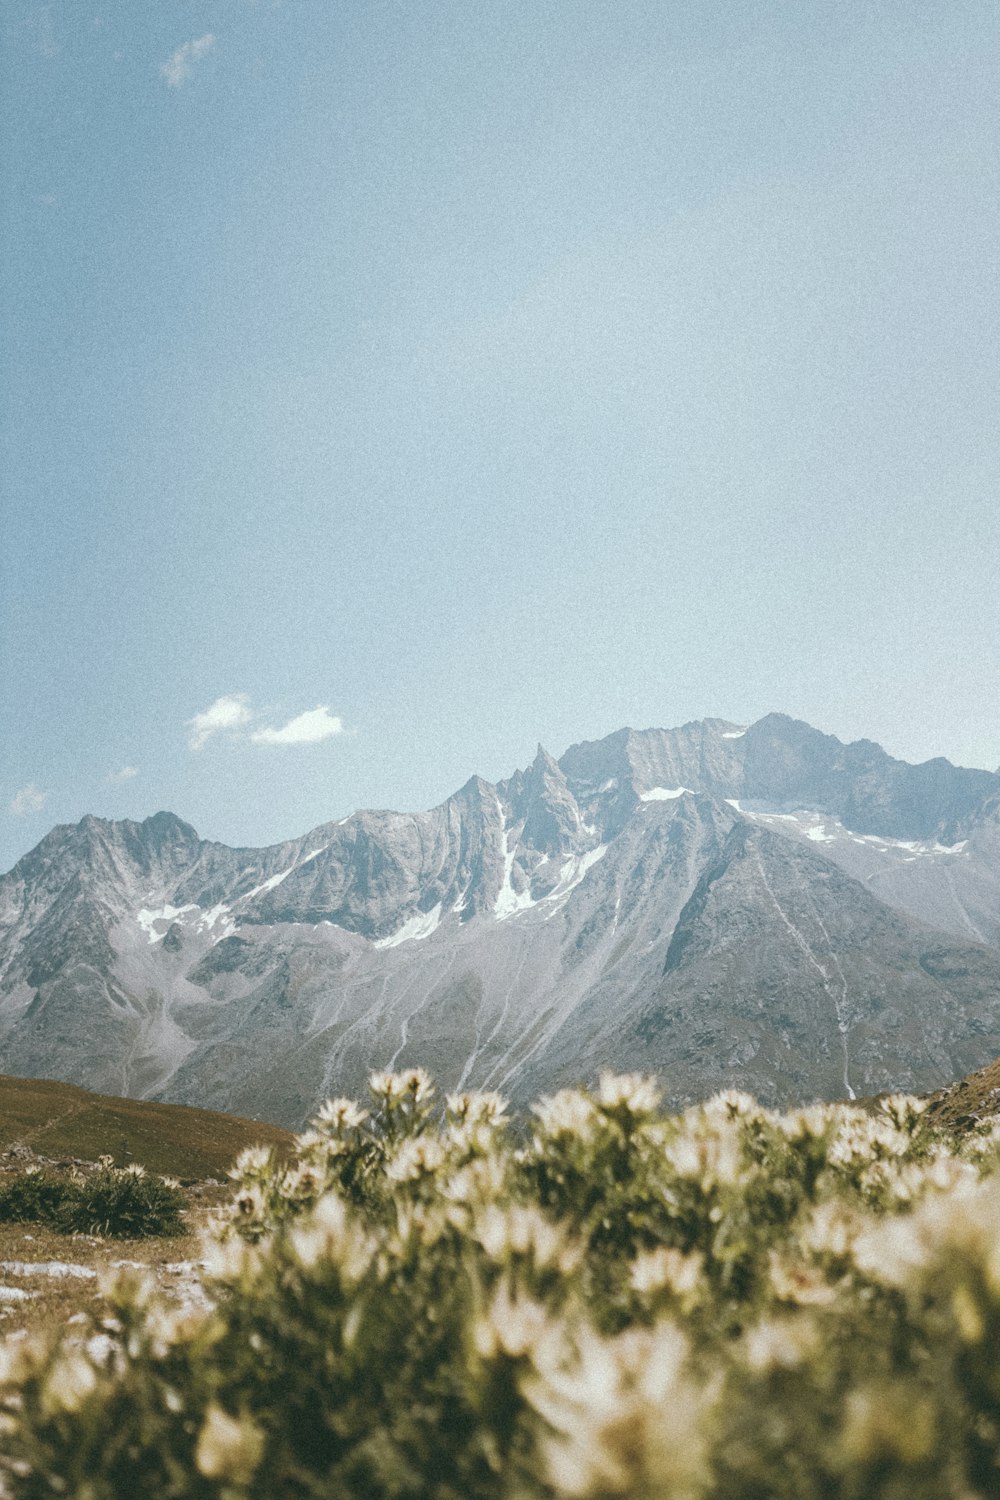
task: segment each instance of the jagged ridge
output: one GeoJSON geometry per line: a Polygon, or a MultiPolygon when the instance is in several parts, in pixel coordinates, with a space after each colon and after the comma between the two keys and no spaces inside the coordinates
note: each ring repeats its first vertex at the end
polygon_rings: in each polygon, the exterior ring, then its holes
{"type": "Polygon", "coordinates": [[[936,761],[909,767],[865,740],[850,746],[779,714],[746,728],[713,718],[671,730],[621,731],[553,758],[540,746],[531,766],[495,786],[475,777],[439,807],[413,815],[368,810],[268,849],[233,849],[206,840],[169,812],[135,823],[88,819],[53,831],[0,881],[0,1066],[13,1074],[54,1076],[111,1092],[160,1096],[298,1124],[325,1092],[359,1089],[370,1067],[421,1060],[446,1084],[491,1084],[525,1095],[608,1066],[657,1067],[676,1102],[727,1082],[778,1100],[931,1085],[988,1061],[1000,1038],[1000,776],[936,761]]]}

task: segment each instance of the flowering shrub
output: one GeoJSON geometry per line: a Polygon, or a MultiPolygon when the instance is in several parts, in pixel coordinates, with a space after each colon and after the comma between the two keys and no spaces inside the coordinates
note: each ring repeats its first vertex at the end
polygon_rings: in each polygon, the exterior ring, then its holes
{"type": "Polygon", "coordinates": [[[109,1286],[114,1338],[7,1344],[1,1365],[6,1480],[13,1496],[120,1496],[484,1500],[985,1500],[1000,1493],[1000,1141],[988,1128],[957,1143],[928,1124],[919,1101],[894,1096],[872,1108],[823,1106],[776,1114],[733,1092],[674,1116],[663,1115],[651,1080],[606,1075],[592,1094],[568,1089],[538,1103],[519,1129],[496,1093],[455,1093],[440,1104],[424,1071],[374,1074],[368,1106],[339,1099],[324,1105],[288,1163],[251,1149],[235,1165],[233,1202],[206,1246],[213,1308],[178,1313],[131,1274],[109,1286]]]}
{"type": "Polygon", "coordinates": [[[55,1223],[66,1201],[72,1194],[72,1184],[68,1179],[35,1167],[29,1167],[22,1171],[7,1173],[0,1177],[0,1223],[55,1223]]]}
{"type": "Polygon", "coordinates": [[[139,1164],[116,1169],[109,1157],[102,1157],[96,1172],[65,1177],[32,1168],[0,1178],[0,1222],[41,1223],[64,1233],[78,1232],[128,1238],[174,1235],[184,1230],[180,1214],[187,1201],[177,1182],[146,1173],[139,1164]]]}
{"type": "Polygon", "coordinates": [[[108,1158],[102,1158],[98,1170],[78,1180],[74,1185],[75,1190],[63,1205],[57,1219],[57,1227],[68,1232],[74,1231],[123,1238],[133,1238],[174,1235],[183,1232],[184,1226],[179,1214],[186,1205],[185,1195],[176,1181],[147,1173],[138,1163],[117,1169],[108,1158]]]}

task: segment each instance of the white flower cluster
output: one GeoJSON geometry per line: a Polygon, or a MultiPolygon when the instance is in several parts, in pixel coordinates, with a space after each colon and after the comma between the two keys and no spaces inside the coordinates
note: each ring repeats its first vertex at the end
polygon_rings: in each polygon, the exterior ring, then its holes
{"type": "Polygon", "coordinates": [[[439,1103],[429,1074],[415,1068],[372,1075],[370,1103],[329,1099],[286,1159],[258,1148],[243,1153],[233,1170],[233,1204],[204,1252],[214,1305],[183,1315],[127,1273],[104,1289],[116,1317],[111,1356],[88,1344],[32,1342],[0,1349],[0,1424],[11,1491],[57,1474],[60,1493],[113,1495],[94,1481],[102,1463],[131,1494],[217,1491],[237,1498],[287,1493],[473,1496],[481,1500],[801,1500],[801,1494],[990,1500],[1000,1464],[1000,1131],[987,1126],[958,1142],[937,1129],[920,1102],[898,1094],[865,1106],[810,1106],[782,1114],[730,1090],[672,1117],[661,1112],[654,1080],[603,1073],[595,1090],[564,1089],[537,1103],[521,1125],[497,1092],[454,1092],[439,1103]]]}

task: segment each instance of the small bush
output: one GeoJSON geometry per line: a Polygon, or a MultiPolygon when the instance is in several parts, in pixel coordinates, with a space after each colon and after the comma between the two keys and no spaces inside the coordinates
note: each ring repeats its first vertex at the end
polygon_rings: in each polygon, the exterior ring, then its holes
{"type": "Polygon", "coordinates": [[[147,1173],[137,1165],[118,1170],[108,1162],[102,1162],[99,1170],[76,1183],[76,1191],[64,1201],[56,1217],[56,1226],[65,1232],[78,1232],[120,1238],[164,1237],[182,1233],[184,1228],[180,1213],[187,1203],[178,1185],[147,1173]]]}
{"type": "Polygon", "coordinates": [[[40,1170],[29,1169],[0,1177],[0,1223],[54,1223],[74,1191],[74,1185],[68,1180],[40,1170]]]}
{"type": "Polygon", "coordinates": [[[0,1179],[0,1222],[43,1224],[62,1233],[78,1232],[121,1238],[138,1238],[179,1234],[185,1229],[179,1214],[187,1202],[180,1188],[170,1181],[146,1174],[141,1167],[116,1168],[105,1157],[97,1171],[88,1176],[60,1177],[43,1171],[30,1169],[0,1179]]]}

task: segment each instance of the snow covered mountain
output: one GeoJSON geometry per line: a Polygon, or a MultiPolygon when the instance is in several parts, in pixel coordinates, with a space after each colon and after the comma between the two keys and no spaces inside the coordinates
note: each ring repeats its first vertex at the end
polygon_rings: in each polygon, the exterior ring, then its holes
{"type": "Polygon", "coordinates": [[[498,1086],[520,1099],[605,1067],[656,1069],[675,1103],[727,1084],[749,1088],[771,1102],[940,1085],[1000,1055],[1000,774],[956,768],[943,759],[911,767],[866,741],[848,745],[779,714],[746,728],[710,718],[675,730],[625,731],[571,748],[557,763],[541,747],[531,767],[494,786],[476,777],[439,807],[421,814],[365,811],[269,849],[233,849],[203,840],[182,820],[162,812],[140,824],[90,819],[55,829],[0,882],[0,1072],[59,1078],[95,1089],[193,1103],[297,1125],[326,1093],[361,1091],[371,1068],[421,1062],[446,1086],[498,1086]]]}

